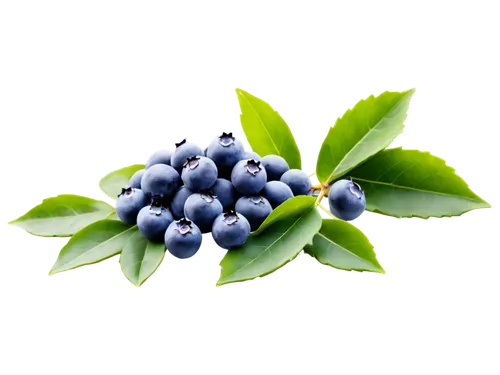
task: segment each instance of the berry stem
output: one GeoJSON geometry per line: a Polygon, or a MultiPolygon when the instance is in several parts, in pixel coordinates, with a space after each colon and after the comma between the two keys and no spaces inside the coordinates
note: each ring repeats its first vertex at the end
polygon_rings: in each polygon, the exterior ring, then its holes
{"type": "Polygon", "coordinates": [[[321,189],[319,194],[316,200],[315,205],[318,206],[321,202],[321,201],[325,195],[327,190],[325,186],[321,186],[321,189]]]}

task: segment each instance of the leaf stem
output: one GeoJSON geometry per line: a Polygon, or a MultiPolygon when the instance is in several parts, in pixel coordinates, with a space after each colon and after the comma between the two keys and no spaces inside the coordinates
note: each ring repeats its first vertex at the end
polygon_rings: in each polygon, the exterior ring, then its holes
{"type": "Polygon", "coordinates": [[[318,204],[319,207],[335,220],[337,220],[337,219],[330,211],[320,204],[318,204]]]}

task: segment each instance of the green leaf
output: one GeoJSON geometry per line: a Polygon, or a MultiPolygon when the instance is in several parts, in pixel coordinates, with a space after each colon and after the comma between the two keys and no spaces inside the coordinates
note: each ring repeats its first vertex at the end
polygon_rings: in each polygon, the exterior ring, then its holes
{"type": "Polygon", "coordinates": [[[130,236],[123,249],[120,256],[120,262],[122,270],[127,279],[135,285],[140,286],[154,273],[161,263],[165,254],[165,244],[152,242],[143,237],[140,232],[138,232],[132,236],[130,236]]]}
{"type": "Polygon", "coordinates": [[[399,148],[384,150],[350,173],[353,179],[360,184],[365,193],[367,202],[367,210],[396,217],[415,217],[426,218],[430,217],[457,216],[473,209],[492,207],[471,191],[465,181],[455,174],[454,169],[446,165],[445,161],[428,153],[415,150],[404,150],[399,148]]]}
{"type": "Polygon", "coordinates": [[[120,253],[129,237],[138,231],[136,226],[130,227],[120,221],[110,220],[101,220],[86,227],[75,234],[63,248],[49,274],[50,275],[82,266],[99,262],[120,253]]]}
{"type": "Polygon", "coordinates": [[[304,251],[317,259],[320,263],[344,270],[366,271],[382,273],[386,273],[377,260],[372,246],[364,234],[358,229],[352,225],[344,221],[339,220],[323,219],[322,226],[318,234],[314,237],[313,244],[305,247],[304,251]]]}
{"type": "Polygon", "coordinates": [[[309,208],[313,207],[316,200],[316,198],[309,196],[298,196],[287,200],[280,205],[274,210],[271,213],[256,231],[253,232],[252,235],[257,235],[261,233],[270,226],[274,223],[280,220],[290,217],[294,217],[298,216],[309,208]]]}
{"type": "Polygon", "coordinates": [[[133,175],[137,171],[145,168],[145,165],[137,164],[136,165],[128,166],[112,172],[108,174],[100,180],[99,185],[102,191],[107,195],[112,198],[116,200],[118,195],[121,193],[121,189],[128,187],[129,180],[133,175]]]}
{"type": "Polygon", "coordinates": [[[248,280],[267,275],[273,272],[295,258],[306,245],[312,242],[313,237],[321,227],[321,217],[315,207],[305,210],[301,215],[276,222],[260,235],[250,236],[242,247],[233,250],[229,250],[221,262],[221,274],[216,286],[248,280]]]}
{"type": "Polygon", "coordinates": [[[323,144],[318,157],[316,172],[320,182],[329,183],[344,175],[359,164],[378,152],[384,149],[392,142],[394,138],[402,132],[404,127],[403,123],[406,118],[406,113],[408,109],[410,100],[416,90],[412,89],[401,93],[395,92],[385,92],[377,97],[372,96],[357,103],[352,110],[348,110],[343,116],[337,120],[333,128],[331,128],[323,144]]]}
{"type": "Polygon", "coordinates": [[[240,117],[242,126],[248,141],[253,150],[261,156],[272,154],[278,155],[284,158],[292,169],[301,169],[301,160],[300,153],[293,136],[287,124],[278,113],[268,104],[262,100],[240,89],[236,89],[237,94],[242,114],[240,117]]]}
{"type": "Polygon", "coordinates": [[[104,202],[76,195],[59,195],[59,196],[46,199],[39,205],[35,207],[19,218],[9,223],[19,227],[34,235],[48,237],[66,237],[72,235],[81,229],[92,223],[105,218],[115,211],[111,206],[104,202]]]}

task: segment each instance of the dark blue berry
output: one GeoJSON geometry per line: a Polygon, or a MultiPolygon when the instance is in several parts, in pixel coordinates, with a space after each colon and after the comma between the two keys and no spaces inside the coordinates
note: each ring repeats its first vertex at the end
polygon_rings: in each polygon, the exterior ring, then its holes
{"type": "Polygon", "coordinates": [[[266,198],[260,196],[256,196],[246,197],[246,196],[238,199],[235,207],[237,212],[241,213],[249,221],[252,231],[257,230],[264,221],[269,215],[272,211],[272,206],[266,198]]]}
{"type": "Polygon", "coordinates": [[[233,211],[229,211],[218,216],[215,220],[212,227],[212,235],[214,240],[221,248],[228,249],[233,249],[242,246],[246,241],[250,233],[250,225],[246,218],[241,214],[233,211]]]}
{"type": "Polygon", "coordinates": [[[231,181],[234,186],[241,194],[250,196],[258,194],[266,184],[267,178],[266,170],[260,165],[260,162],[252,160],[240,160],[234,167],[231,174],[231,181]]]}
{"type": "Polygon", "coordinates": [[[224,133],[220,136],[215,138],[210,144],[207,151],[207,156],[213,160],[218,167],[227,168],[231,168],[238,162],[243,159],[244,152],[244,148],[242,142],[238,139],[232,136],[232,132],[228,134],[224,133]]]}
{"type": "Polygon", "coordinates": [[[141,189],[141,180],[144,173],[145,173],[145,169],[141,169],[141,170],[136,171],[132,176],[129,182],[129,187],[137,189],[141,189]]]}
{"type": "Polygon", "coordinates": [[[165,233],[165,244],[167,249],[170,253],[178,258],[184,259],[193,256],[200,248],[202,241],[202,235],[199,228],[195,224],[188,220],[183,218],[183,219],[171,223],[165,233]]]}
{"type": "Polygon", "coordinates": [[[171,165],[171,158],[172,152],[169,150],[163,149],[156,152],[150,156],[146,163],[146,169],[154,165],[159,164],[171,165]]]}
{"type": "Polygon", "coordinates": [[[310,179],[306,173],[300,170],[296,169],[292,169],[282,174],[280,181],[286,184],[290,187],[292,191],[295,196],[302,195],[309,195],[310,191],[312,185],[310,179]]]}
{"type": "Polygon", "coordinates": [[[184,217],[184,209],[185,203],[189,196],[195,193],[185,186],[181,186],[176,192],[172,199],[170,203],[170,209],[174,218],[177,220],[179,220],[184,217]]]}
{"type": "Polygon", "coordinates": [[[187,159],[187,160],[183,167],[182,174],[182,179],[184,183],[190,190],[195,191],[206,190],[212,186],[213,186],[217,179],[218,171],[214,162],[209,158],[202,156],[195,156],[187,159]]]}
{"type": "Polygon", "coordinates": [[[206,233],[210,232],[213,222],[217,216],[223,212],[222,206],[218,199],[209,193],[194,193],[185,201],[184,212],[186,218],[194,222],[199,228],[202,233],[206,233]]]}
{"type": "Polygon", "coordinates": [[[116,212],[121,221],[129,225],[135,225],[137,221],[137,216],[139,212],[147,203],[147,197],[143,191],[139,189],[129,188],[125,189],[122,189],[122,193],[118,197],[116,204],[116,212]]]}
{"type": "Polygon", "coordinates": [[[209,189],[217,198],[223,206],[223,210],[227,210],[234,207],[237,197],[237,193],[234,187],[230,181],[222,178],[218,178],[214,185],[209,189]]]}
{"type": "Polygon", "coordinates": [[[281,177],[284,173],[290,169],[288,164],[285,159],[279,156],[275,155],[267,155],[262,158],[262,166],[266,169],[267,175],[267,181],[279,181],[281,177]]]}
{"type": "Polygon", "coordinates": [[[266,198],[274,209],[288,199],[293,198],[293,193],[289,186],[284,183],[280,181],[271,181],[267,182],[264,188],[261,192],[262,196],[266,198]]]}
{"type": "Polygon", "coordinates": [[[172,196],[178,188],[180,179],[176,170],[170,166],[163,164],[156,164],[147,169],[144,174],[141,181],[141,186],[143,191],[151,196],[159,196],[164,198],[168,198],[172,196]]]}
{"type": "Polygon", "coordinates": [[[144,237],[155,242],[160,242],[164,241],[165,233],[168,227],[173,221],[173,217],[170,211],[162,206],[155,200],[152,205],[141,208],[137,217],[137,225],[139,230],[144,237]]]}
{"type": "Polygon", "coordinates": [[[181,142],[176,144],[176,148],[173,152],[171,158],[171,166],[180,172],[189,157],[198,156],[204,156],[203,151],[200,147],[193,143],[187,142],[184,140],[181,142]]]}
{"type": "Polygon", "coordinates": [[[338,218],[347,221],[353,220],[360,216],[364,211],[366,207],[366,200],[365,195],[360,186],[355,182],[348,180],[339,180],[332,185],[328,195],[328,199],[331,213],[338,218]]]}
{"type": "Polygon", "coordinates": [[[258,154],[252,151],[246,151],[244,154],[243,159],[249,160],[250,159],[251,159],[262,162],[262,157],[258,154]]]}

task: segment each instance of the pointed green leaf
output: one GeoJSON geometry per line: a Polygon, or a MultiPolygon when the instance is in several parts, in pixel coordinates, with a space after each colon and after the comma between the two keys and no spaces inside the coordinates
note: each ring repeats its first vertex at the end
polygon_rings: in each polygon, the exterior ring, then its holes
{"type": "Polygon", "coordinates": [[[49,274],[50,275],[82,266],[99,262],[120,253],[129,237],[138,231],[136,226],[131,227],[119,221],[111,220],[101,220],[86,227],[75,234],[63,248],[49,274]]]}
{"type": "Polygon", "coordinates": [[[121,193],[121,189],[128,187],[129,180],[133,175],[137,171],[145,168],[145,165],[138,164],[126,167],[114,171],[103,177],[99,183],[101,190],[108,196],[116,200],[118,195],[121,193]]]}
{"type": "Polygon", "coordinates": [[[415,150],[404,150],[399,148],[384,150],[350,173],[353,179],[360,184],[366,195],[367,205],[367,210],[397,217],[415,217],[426,218],[430,217],[457,216],[474,209],[491,207],[490,205],[471,191],[465,181],[455,174],[454,169],[446,165],[445,161],[428,153],[415,150]]]}
{"type": "Polygon", "coordinates": [[[291,217],[295,217],[300,215],[305,211],[313,206],[316,200],[316,198],[309,196],[298,196],[287,200],[275,209],[271,213],[256,231],[253,232],[252,235],[257,235],[261,233],[275,222],[291,217]]]}
{"type": "Polygon", "coordinates": [[[9,223],[19,227],[34,235],[49,237],[66,237],[72,235],[81,229],[92,223],[105,218],[114,212],[114,208],[104,202],[85,197],[74,195],[59,195],[59,196],[46,199],[39,205],[35,207],[19,218],[9,223]]]}
{"type": "Polygon", "coordinates": [[[315,208],[310,208],[297,217],[287,219],[276,222],[259,235],[249,237],[244,245],[237,249],[229,250],[221,262],[221,274],[217,284],[219,286],[224,284],[249,280],[267,275],[273,272],[295,258],[306,245],[311,243],[314,236],[321,227],[321,217],[315,208]]]}
{"type": "Polygon", "coordinates": [[[406,113],[408,109],[410,100],[416,90],[412,89],[404,92],[385,92],[377,97],[372,96],[357,103],[352,110],[348,110],[343,116],[337,120],[333,128],[331,128],[323,144],[319,154],[316,171],[319,181],[329,183],[342,176],[373,155],[389,146],[393,139],[402,132],[404,127],[403,123],[406,118],[406,113]]]}
{"type": "Polygon", "coordinates": [[[154,273],[161,263],[165,254],[165,243],[154,243],[148,240],[139,233],[141,232],[138,232],[132,236],[130,236],[123,249],[120,256],[120,262],[122,270],[124,274],[130,282],[137,286],[141,285],[154,273]]]}
{"type": "Polygon", "coordinates": [[[305,247],[304,251],[317,259],[320,263],[344,270],[366,271],[382,273],[386,273],[377,260],[372,246],[364,234],[358,229],[352,225],[344,221],[339,220],[323,219],[322,226],[318,234],[314,237],[313,244],[305,247]]]}
{"type": "Polygon", "coordinates": [[[284,158],[292,169],[301,169],[301,160],[300,153],[293,136],[287,124],[278,113],[268,104],[262,100],[240,89],[236,89],[237,94],[242,114],[240,117],[242,126],[248,141],[253,150],[261,156],[272,154],[278,155],[284,158]]]}

